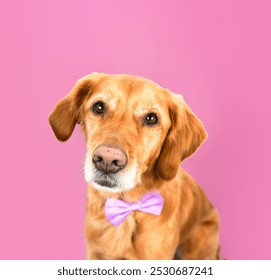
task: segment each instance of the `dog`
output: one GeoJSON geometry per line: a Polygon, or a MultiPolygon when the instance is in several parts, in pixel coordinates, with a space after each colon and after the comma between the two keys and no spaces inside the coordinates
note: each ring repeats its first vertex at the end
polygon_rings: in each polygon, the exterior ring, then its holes
{"type": "Polygon", "coordinates": [[[185,102],[182,96],[174,93],[145,78],[131,75],[121,74],[110,75],[99,73],[93,73],[78,80],[68,95],[59,101],[49,116],[49,122],[58,141],[65,141],[69,139],[76,124],[80,125],[85,136],[87,151],[84,168],[84,176],[87,183],[87,197],[85,231],[86,247],[86,258],[94,260],[114,259],[118,260],[169,259],[219,259],[219,233],[220,221],[217,209],[212,205],[199,185],[191,176],[180,167],[181,162],[195,153],[208,136],[202,124],[185,102]]]}

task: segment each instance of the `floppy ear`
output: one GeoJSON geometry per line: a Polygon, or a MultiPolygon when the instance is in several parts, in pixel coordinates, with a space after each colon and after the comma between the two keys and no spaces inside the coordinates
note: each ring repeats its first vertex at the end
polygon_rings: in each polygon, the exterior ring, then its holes
{"type": "Polygon", "coordinates": [[[72,133],[76,124],[81,122],[81,117],[80,113],[84,99],[89,95],[91,91],[92,85],[90,78],[91,74],[78,80],[77,82],[68,95],[59,101],[52,112],[50,113],[49,118],[49,122],[54,133],[56,137],[59,141],[64,141],[68,140],[72,133]]]}
{"type": "Polygon", "coordinates": [[[203,125],[186,104],[181,96],[173,96],[169,109],[169,113],[171,121],[171,126],[164,142],[159,156],[156,162],[156,171],[159,176],[165,180],[169,180],[173,178],[177,174],[179,167],[180,163],[186,158],[192,155],[200,146],[206,138],[207,134],[204,129],[203,125]]]}

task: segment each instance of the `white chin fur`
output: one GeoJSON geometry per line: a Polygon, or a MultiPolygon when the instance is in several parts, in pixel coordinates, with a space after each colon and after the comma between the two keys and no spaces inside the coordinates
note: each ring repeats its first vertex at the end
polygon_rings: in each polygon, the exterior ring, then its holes
{"type": "Polygon", "coordinates": [[[114,181],[114,187],[108,187],[98,183],[99,175],[101,172],[97,170],[93,164],[89,159],[89,157],[87,154],[84,167],[84,173],[85,181],[90,184],[96,189],[100,191],[107,192],[116,193],[126,191],[133,189],[136,185],[136,174],[137,169],[135,165],[129,166],[129,170],[127,167],[125,168],[121,171],[117,173],[109,175],[109,177],[112,177],[112,181],[114,181]]]}

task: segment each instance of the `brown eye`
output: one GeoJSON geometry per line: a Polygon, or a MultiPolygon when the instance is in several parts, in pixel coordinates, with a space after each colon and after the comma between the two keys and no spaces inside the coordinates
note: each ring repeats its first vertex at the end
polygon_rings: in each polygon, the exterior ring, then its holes
{"type": "Polygon", "coordinates": [[[157,124],[158,122],[158,117],[155,115],[157,114],[151,113],[147,115],[144,120],[144,124],[148,125],[149,126],[153,126],[157,124]]]}
{"type": "Polygon", "coordinates": [[[96,115],[100,115],[104,114],[105,110],[105,106],[103,102],[98,102],[94,104],[92,108],[92,110],[96,115]]]}

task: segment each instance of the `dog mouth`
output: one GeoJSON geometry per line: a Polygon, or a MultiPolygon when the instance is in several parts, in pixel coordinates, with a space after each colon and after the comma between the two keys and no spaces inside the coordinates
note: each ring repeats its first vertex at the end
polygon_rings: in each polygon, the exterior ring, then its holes
{"type": "Polygon", "coordinates": [[[113,188],[117,187],[117,185],[111,181],[103,179],[97,179],[93,181],[95,182],[95,183],[103,187],[113,188]]]}
{"type": "Polygon", "coordinates": [[[94,182],[102,187],[111,188],[117,188],[119,185],[118,181],[111,175],[103,173],[104,172],[99,172],[93,179],[94,182]]]}

